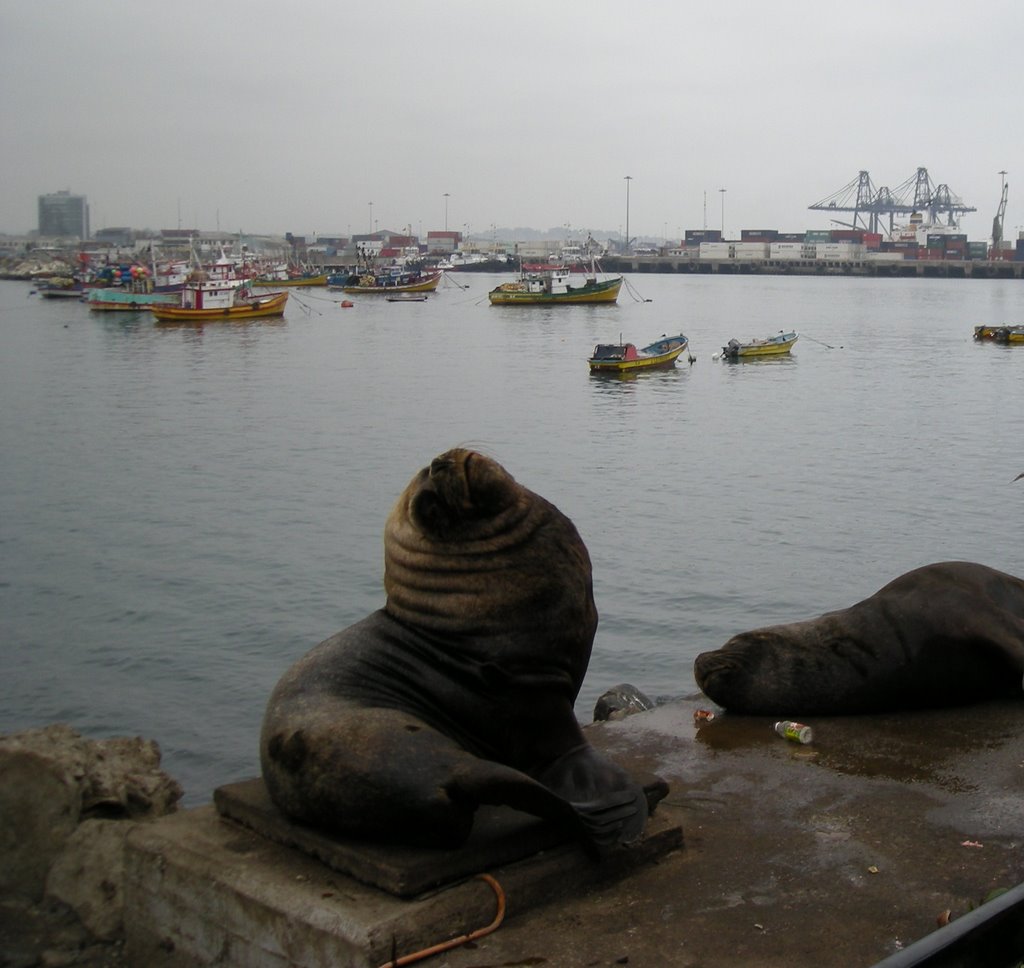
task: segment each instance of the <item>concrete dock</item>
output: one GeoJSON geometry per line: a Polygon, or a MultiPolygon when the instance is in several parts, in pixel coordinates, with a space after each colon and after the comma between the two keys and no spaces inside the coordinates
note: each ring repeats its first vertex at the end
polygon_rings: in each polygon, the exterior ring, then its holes
{"type": "Polygon", "coordinates": [[[958,259],[902,259],[890,261],[874,261],[864,258],[835,260],[797,259],[790,260],[747,258],[702,258],[695,254],[685,255],[630,256],[612,255],[601,257],[603,271],[621,273],[674,273],[693,274],[835,276],[856,276],[890,278],[916,277],[921,278],[1024,279],[1024,262],[1006,260],[958,259]]]}
{"type": "MultiPolygon", "coordinates": [[[[468,968],[528,965],[762,967],[871,966],[984,903],[991,894],[1024,881],[1024,704],[1013,702],[900,715],[813,719],[814,743],[798,745],[777,737],[768,718],[720,715],[712,722],[695,727],[693,712],[707,701],[694,698],[586,729],[592,742],[639,775],[658,774],[671,783],[671,793],[657,808],[646,847],[629,862],[601,867],[573,844],[545,844],[519,858],[488,853],[487,843],[471,843],[456,861],[461,875],[486,871],[501,887],[507,909],[499,927],[468,944],[424,958],[423,965],[468,968]]],[[[487,926],[495,916],[496,890],[473,877],[405,899],[367,884],[294,847],[289,847],[222,816],[211,806],[158,820],[129,840],[126,922],[130,963],[144,965],[380,965],[487,926]]],[[[387,849],[376,858],[387,867],[387,849]]]]}

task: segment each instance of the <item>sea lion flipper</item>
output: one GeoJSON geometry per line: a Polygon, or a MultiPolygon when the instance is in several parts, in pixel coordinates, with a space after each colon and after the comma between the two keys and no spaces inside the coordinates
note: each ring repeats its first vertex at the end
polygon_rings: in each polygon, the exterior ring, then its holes
{"type": "Polygon", "coordinates": [[[600,849],[609,849],[618,844],[628,846],[640,840],[644,830],[648,814],[647,800],[642,789],[638,787],[613,793],[600,800],[572,804],[590,837],[600,849]]]}
{"type": "Polygon", "coordinates": [[[571,804],[591,839],[601,848],[608,848],[618,844],[628,845],[640,839],[650,810],[667,792],[667,785],[660,781],[651,792],[652,802],[643,788],[624,770],[587,743],[565,753],[536,775],[538,781],[571,804]]]}
{"type": "Polygon", "coordinates": [[[470,768],[458,770],[444,790],[454,803],[469,802],[475,806],[480,804],[506,806],[558,824],[589,847],[592,839],[591,827],[584,820],[574,805],[525,773],[492,761],[480,760],[470,768]]]}

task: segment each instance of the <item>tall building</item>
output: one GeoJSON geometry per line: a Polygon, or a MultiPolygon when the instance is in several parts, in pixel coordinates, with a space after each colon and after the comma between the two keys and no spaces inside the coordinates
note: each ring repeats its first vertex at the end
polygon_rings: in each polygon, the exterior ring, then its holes
{"type": "Polygon", "coordinates": [[[89,238],[89,210],[86,197],[72,194],[66,190],[38,197],[38,231],[41,236],[75,237],[83,240],[89,238]]]}

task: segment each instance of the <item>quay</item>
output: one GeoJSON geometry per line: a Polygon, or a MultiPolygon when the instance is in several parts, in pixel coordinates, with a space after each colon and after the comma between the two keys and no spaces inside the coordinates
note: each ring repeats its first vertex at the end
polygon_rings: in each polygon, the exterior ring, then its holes
{"type": "Polygon", "coordinates": [[[617,273],[693,273],[709,274],[898,277],[996,279],[1024,279],[1024,261],[999,260],[897,259],[888,260],[850,259],[830,261],[818,259],[790,260],[699,256],[695,253],[683,255],[611,255],[602,257],[601,264],[606,271],[617,273]]]}
{"type": "MultiPolygon", "coordinates": [[[[1024,953],[1021,771],[1024,734],[1020,700],[894,715],[814,718],[814,742],[806,747],[777,737],[769,717],[719,715],[695,725],[696,697],[586,729],[593,742],[637,776],[660,774],[672,788],[651,819],[654,838],[680,828],[681,840],[666,842],[626,870],[605,874],[572,845],[544,849],[517,861],[434,852],[429,872],[459,860],[498,882],[506,917],[498,928],[422,963],[443,968],[518,965],[758,968],[891,968],[1018,964],[1024,953]],[[934,953],[924,962],[913,953],[924,942],[934,953]]],[[[210,805],[140,826],[127,842],[125,898],[128,964],[151,967],[310,968],[342,964],[364,968],[407,963],[403,956],[497,923],[495,892],[473,878],[410,898],[397,897],[222,816],[210,805]]],[[[379,849],[381,869],[401,871],[409,851],[379,849]]]]}

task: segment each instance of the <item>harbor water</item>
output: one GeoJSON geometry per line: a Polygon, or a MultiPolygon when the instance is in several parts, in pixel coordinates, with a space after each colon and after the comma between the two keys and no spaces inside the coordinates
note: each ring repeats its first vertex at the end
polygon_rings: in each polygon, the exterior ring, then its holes
{"type": "Polygon", "coordinates": [[[286,667],[315,643],[382,605],[382,528],[389,509],[415,470],[455,444],[481,448],[573,518],[591,553],[600,625],[576,713],[586,722],[603,690],[626,681],[657,699],[693,694],[692,659],[744,629],[810,617],[858,601],[908,569],[940,559],[969,559],[1024,576],[1024,453],[1024,348],[972,341],[975,324],[1024,322],[1024,286],[1018,281],[671,275],[631,276],[615,306],[490,308],[485,292],[508,277],[452,273],[426,302],[400,304],[366,296],[347,309],[326,289],[294,290],[284,319],[196,326],[156,324],[147,313],[94,313],[78,301],[42,300],[27,282],[0,281],[0,733],[62,720],[89,736],[140,735],[160,741],[166,769],[184,784],[188,804],[206,801],[215,786],[257,774],[259,725],[269,692],[286,667]],[[585,360],[598,342],[644,342],[683,331],[695,361],[627,378],[590,375],[585,360]],[[791,357],[731,363],[715,358],[729,338],[767,337],[783,328],[801,333],[791,357]]]}

